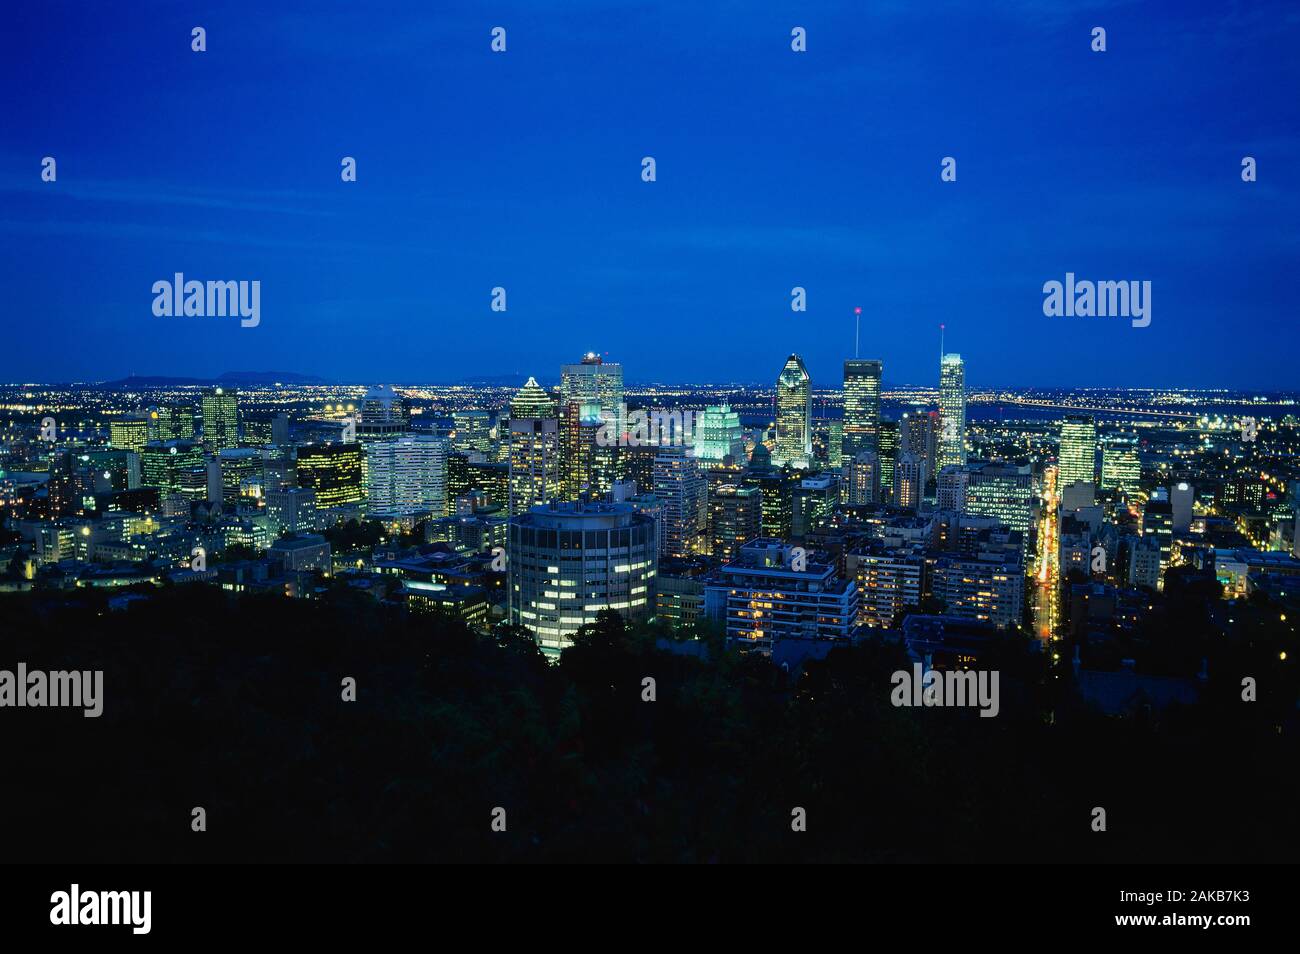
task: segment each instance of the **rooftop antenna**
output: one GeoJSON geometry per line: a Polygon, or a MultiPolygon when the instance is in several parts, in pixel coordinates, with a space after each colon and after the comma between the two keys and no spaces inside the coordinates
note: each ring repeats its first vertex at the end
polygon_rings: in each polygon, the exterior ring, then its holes
{"type": "Polygon", "coordinates": [[[855,359],[859,359],[860,324],[862,310],[861,306],[854,307],[855,319],[855,359]]]}
{"type": "Polygon", "coordinates": [[[944,354],[944,338],[945,324],[941,323],[940,328],[941,334],[940,351],[941,365],[943,360],[944,354]]]}

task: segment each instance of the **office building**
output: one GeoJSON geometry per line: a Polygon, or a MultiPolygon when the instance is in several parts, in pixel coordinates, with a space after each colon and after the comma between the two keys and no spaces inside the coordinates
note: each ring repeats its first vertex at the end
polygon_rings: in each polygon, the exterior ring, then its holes
{"type": "Polygon", "coordinates": [[[845,499],[848,506],[862,506],[875,503],[879,500],[880,484],[880,470],[876,452],[869,450],[859,451],[847,467],[847,485],[845,499]]]}
{"type": "Polygon", "coordinates": [[[452,447],[454,451],[466,454],[478,453],[487,457],[492,452],[492,437],[493,417],[490,412],[482,410],[458,410],[453,412],[453,426],[452,447]]]}
{"type": "Polygon", "coordinates": [[[194,502],[206,499],[208,491],[207,470],[202,447],[195,442],[175,440],[162,443],[150,443],[140,451],[141,482],[143,486],[158,488],[160,497],[178,496],[194,502]]]}
{"type": "Polygon", "coordinates": [[[448,512],[447,466],[450,447],[448,439],[429,435],[403,434],[399,436],[364,443],[367,462],[367,494],[369,514],[377,519],[397,520],[410,517],[443,518],[448,512]]]}
{"type": "Polygon", "coordinates": [[[1096,486],[1095,466],[1096,462],[1097,436],[1096,424],[1093,417],[1081,414],[1068,414],[1064,419],[1060,433],[1060,444],[1058,486],[1064,488],[1076,483],[1087,483],[1096,486]]]}
{"type": "Polygon", "coordinates": [[[967,453],[965,445],[966,429],[966,397],[964,365],[960,354],[946,354],[941,357],[939,403],[939,443],[936,471],[951,465],[964,466],[967,462],[967,453]]]}
{"type": "Polygon", "coordinates": [[[735,559],[743,543],[762,535],[762,493],[757,487],[747,487],[725,484],[711,491],[709,497],[709,523],[712,545],[712,555],[720,560],[729,561],[735,559]]]}
{"type": "Polygon", "coordinates": [[[202,444],[206,453],[215,453],[223,449],[236,448],[239,444],[239,415],[236,391],[217,386],[204,392],[201,401],[202,431],[202,444]]]}
{"type": "Polygon", "coordinates": [[[897,460],[893,485],[894,502],[897,507],[915,510],[919,506],[924,488],[924,460],[909,452],[904,452],[897,460]]]}
{"type": "Polygon", "coordinates": [[[1029,465],[988,464],[971,469],[968,478],[965,512],[973,515],[997,517],[1006,527],[1026,534],[1034,520],[1035,498],[1029,465]]]}
{"type": "Polygon", "coordinates": [[[809,468],[812,460],[811,387],[810,377],[800,356],[791,354],[776,381],[776,447],[772,457],[773,464],[779,467],[786,464],[799,469],[809,468]]]}
{"type": "Polygon", "coordinates": [[[1111,439],[1102,446],[1102,470],[1101,487],[1105,490],[1117,490],[1132,494],[1140,489],[1141,475],[1141,465],[1137,442],[1133,440],[1125,440],[1111,439]]]}
{"type": "Polygon", "coordinates": [[[116,449],[139,452],[150,441],[148,421],[142,417],[130,417],[112,421],[109,425],[109,446],[116,449]]]}
{"type": "Polygon", "coordinates": [[[508,509],[511,515],[523,513],[534,507],[558,500],[561,493],[561,467],[559,421],[553,417],[524,417],[513,414],[509,422],[510,446],[509,480],[510,484],[508,509]]]}
{"type": "Polygon", "coordinates": [[[655,460],[654,495],[662,502],[663,510],[664,555],[671,558],[681,558],[698,554],[701,550],[707,523],[707,480],[695,460],[684,447],[677,445],[666,445],[659,448],[655,460]]]}
{"type": "Polygon", "coordinates": [[[560,401],[562,407],[573,402],[598,405],[600,409],[596,417],[614,422],[616,434],[621,434],[625,430],[623,370],[619,363],[606,363],[598,353],[588,352],[579,363],[563,365],[561,369],[561,382],[560,401]]]}
{"type": "Polygon", "coordinates": [[[881,383],[883,371],[883,362],[876,360],[855,360],[844,361],[843,372],[843,396],[844,406],[842,436],[842,458],[852,460],[863,451],[877,452],[877,437],[881,414],[881,383]]]}
{"type": "Polygon", "coordinates": [[[780,641],[848,642],[856,631],[859,611],[858,589],[854,581],[841,577],[833,564],[804,559],[803,563],[797,562],[793,547],[781,540],[759,538],[742,547],[739,559],[724,565],[706,586],[705,601],[707,615],[723,624],[729,641],[741,648],[770,655],[780,641]]]}
{"type": "Polygon", "coordinates": [[[363,451],[361,445],[356,443],[305,444],[297,449],[296,470],[298,486],[314,490],[318,509],[327,510],[339,507],[350,507],[362,505],[366,498],[363,476],[363,451]]]}
{"type": "Polygon", "coordinates": [[[742,436],[743,431],[738,414],[726,404],[706,407],[698,418],[698,424],[694,438],[694,455],[702,468],[709,469],[730,462],[743,465],[745,458],[742,436]]]}
{"type": "Polygon", "coordinates": [[[966,510],[969,474],[965,468],[951,465],[942,469],[937,476],[936,505],[938,510],[960,512],[966,510]]]}
{"type": "Polygon", "coordinates": [[[653,613],[655,576],[659,565],[653,518],[635,512],[631,504],[567,502],[535,507],[511,518],[509,530],[508,603],[511,622],[531,629],[544,653],[555,655],[571,644],[573,636],[581,626],[595,622],[600,610],[614,609],[631,622],[646,620],[653,613]]]}

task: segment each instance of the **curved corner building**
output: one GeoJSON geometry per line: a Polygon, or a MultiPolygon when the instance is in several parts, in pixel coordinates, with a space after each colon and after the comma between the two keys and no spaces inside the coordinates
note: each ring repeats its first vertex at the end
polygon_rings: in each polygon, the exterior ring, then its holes
{"type": "Polygon", "coordinates": [[[583,501],[535,506],[510,520],[508,552],[510,621],[532,630],[543,652],[554,656],[572,643],[572,636],[583,624],[594,623],[600,610],[614,609],[631,622],[644,621],[653,614],[657,553],[655,522],[651,516],[636,512],[631,504],[593,503],[583,501]]]}

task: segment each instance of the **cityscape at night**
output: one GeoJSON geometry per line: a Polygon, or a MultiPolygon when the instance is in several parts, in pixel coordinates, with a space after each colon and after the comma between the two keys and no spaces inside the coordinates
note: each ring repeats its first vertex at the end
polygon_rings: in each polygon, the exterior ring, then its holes
{"type": "MultiPolygon", "coordinates": [[[[12,768],[0,779],[1,862],[42,867],[23,920],[193,935],[214,889],[248,871],[249,893],[276,895],[275,864],[848,864],[877,866],[900,923],[945,907],[1061,929],[1246,928],[1279,898],[1266,873],[1300,855],[1300,385],[1293,275],[1300,242],[1300,15],[1288,4],[1007,3],[753,5],[620,2],[391,4],[393,8],[146,4],[125,14],[70,0],[13,11],[2,72],[17,88],[0,145],[0,275],[6,343],[0,350],[0,747],[12,768]],[[1004,865],[1012,874],[927,883],[893,875],[900,865],[1004,865]],[[1086,887],[1068,887],[1047,866],[1089,866],[1086,887]]],[[[376,878],[305,874],[286,889],[363,920],[414,882],[386,867],[376,878]]]]}

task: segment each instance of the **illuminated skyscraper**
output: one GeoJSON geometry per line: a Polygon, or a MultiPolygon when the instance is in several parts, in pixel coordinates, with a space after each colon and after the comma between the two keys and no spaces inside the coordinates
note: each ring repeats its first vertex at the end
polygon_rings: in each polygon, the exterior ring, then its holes
{"type": "Polygon", "coordinates": [[[843,460],[852,461],[862,450],[877,451],[877,440],[880,418],[880,399],[883,362],[876,360],[849,360],[844,362],[843,396],[844,408],[842,443],[843,460]]]}
{"type": "Polygon", "coordinates": [[[221,387],[217,387],[203,393],[201,404],[202,424],[203,431],[202,443],[206,452],[215,453],[223,449],[234,448],[239,444],[238,433],[239,417],[236,392],[221,387]]]}
{"type": "Polygon", "coordinates": [[[1063,489],[1075,483],[1096,484],[1095,468],[1097,433],[1095,421],[1091,416],[1072,414],[1066,416],[1061,427],[1058,486],[1063,489]]]}
{"type": "Polygon", "coordinates": [[[193,440],[195,433],[193,407],[188,405],[162,405],[149,407],[146,412],[146,419],[149,432],[149,441],[193,440]]]}
{"type": "Polygon", "coordinates": [[[201,447],[195,443],[177,440],[146,445],[140,452],[141,483],[145,486],[158,488],[161,497],[180,495],[192,501],[205,500],[208,490],[207,469],[201,447]]]}
{"type": "Polygon", "coordinates": [[[849,506],[861,506],[877,502],[879,495],[880,469],[876,452],[865,450],[859,452],[848,466],[846,501],[849,506]]]}
{"type": "Polygon", "coordinates": [[[662,551],[667,557],[686,557],[700,552],[702,539],[707,523],[707,480],[701,472],[695,459],[681,445],[666,445],[659,448],[654,463],[654,494],[663,503],[663,522],[664,544],[662,551]]]}
{"type": "Polygon", "coordinates": [[[965,511],[973,515],[995,517],[1010,529],[1026,533],[1033,522],[1035,502],[1029,465],[1020,466],[997,464],[989,464],[970,472],[967,483],[965,511]]]}
{"type": "Polygon", "coordinates": [[[940,426],[938,459],[936,463],[936,471],[950,465],[964,466],[968,460],[965,445],[966,423],[966,394],[964,376],[964,366],[961,356],[957,354],[946,354],[941,358],[939,400],[940,408],[940,426]]]}
{"type": "Polygon", "coordinates": [[[877,454],[880,470],[880,481],[881,499],[888,500],[892,497],[895,469],[899,451],[899,426],[897,421],[883,420],[879,423],[877,446],[877,454]]]}
{"type": "Polygon", "coordinates": [[[510,498],[508,509],[511,515],[524,513],[534,506],[548,504],[559,499],[561,491],[561,464],[559,424],[555,399],[531,377],[511,400],[509,430],[510,498]]]}
{"type": "Polygon", "coordinates": [[[1120,490],[1131,494],[1140,488],[1141,464],[1136,440],[1123,441],[1112,439],[1102,446],[1102,472],[1101,485],[1104,490],[1120,490]]]}
{"type": "Polygon", "coordinates": [[[895,505],[901,508],[916,509],[919,505],[923,490],[924,474],[923,460],[911,452],[904,452],[899,456],[895,466],[895,477],[893,483],[893,488],[895,505]]]}
{"type": "Polygon", "coordinates": [[[298,448],[296,467],[298,486],[315,490],[317,506],[322,510],[336,507],[356,505],[365,500],[362,445],[356,443],[309,444],[298,448]]]}
{"type": "Polygon", "coordinates": [[[387,384],[371,388],[362,399],[359,419],[356,423],[356,435],[358,440],[367,443],[378,440],[385,440],[406,432],[409,428],[409,413],[406,401],[387,384]]]}
{"type": "Polygon", "coordinates": [[[936,461],[939,430],[939,416],[937,412],[921,413],[913,411],[904,413],[899,422],[899,437],[900,449],[904,452],[913,454],[923,462],[924,479],[927,481],[935,477],[934,465],[936,461]]]}
{"type": "Polygon", "coordinates": [[[773,463],[778,466],[785,464],[798,468],[808,468],[812,458],[811,421],[811,390],[810,377],[800,357],[792,353],[776,381],[776,448],[773,454],[773,463]]]}
{"type": "Polygon", "coordinates": [[[459,410],[453,412],[454,431],[453,446],[456,451],[464,453],[477,452],[486,455],[490,453],[492,448],[491,430],[492,426],[492,414],[484,410],[459,410]]]}
{"type": "Polygon", "coordinates": [[[510,500],[508,509],[511,515],[526,513],[531,507],[555,502],[561,495],[561,467],[559,421],[553,417],[517,417],[512,414],[510,425],[510,500]]]}
{"type": "Polygon", "coordinates": [[[389,439],[370,442],[364,445],[368,463],[368,510],[371,515],[380,518],[399,518],[425,514],[440,518],[448,513],[447,466],[449,443],[446,438],[420,434],[416,435],[407,434],[389,439]]]}
{"type": "Polygon", "coordinates": [[[109,427],[110,440],[108,446],[118,449],[136,451],[140,451],[149,440],[148,431],[148,421],[144,418],[129,417],[110,422],[109,427]]]}
{"type": "Polygon", "coordinates": [[[737,463],[744,463],[743,431],[738,413],[732,410],[729,405],[707,406],[699,416],[694,439],[694,455],[702,468],[709,468],[719,465],[729,456],[737,463]]]}
{"type": "Polygon", "coordinates": [[[568,501],[577,500],[581,493],[597,491],[595,477],[601,430],[604,423],[601,418],[602,408],[597,400],[569,400],[565,406],[561,423],[561,498],[568,501]]]}
{"type": "Polygon", "coordinates": [[[616,432],[621,433],[626,425],[622,407],[624,400],[623,371],[621,364],[604,362],[600,355],[590,351],[582,359],[581,363],[563,365],[561,369],[561,407],[575,401],[587,403],[594,402],[599,403],[602,416],[616,422],[616,432]]]}
{"type": "Polygon", "coordinates": [[[969,474],[964,468],[950,466],[941,470],[936,479],[937,485],[937,510],[960,512],[965,510],[969,480],[969,474]]]}
{"type": "Polygon", "coordinates": [[[556,402],[551,393],[542,388],[533,377],[529,377],[526,383],[511,400],[509,405],[511,418],[557,418],[558,414],[556,402]]]}
{"type": "Polygon", "coordinates": [[[731,560],[738,556],[741,545],[761,535],[762,519],[762,493],[757,487],[741,487],[726,483],[710,493],[710,524],[713,556],[724,561],[731,560]]]}

